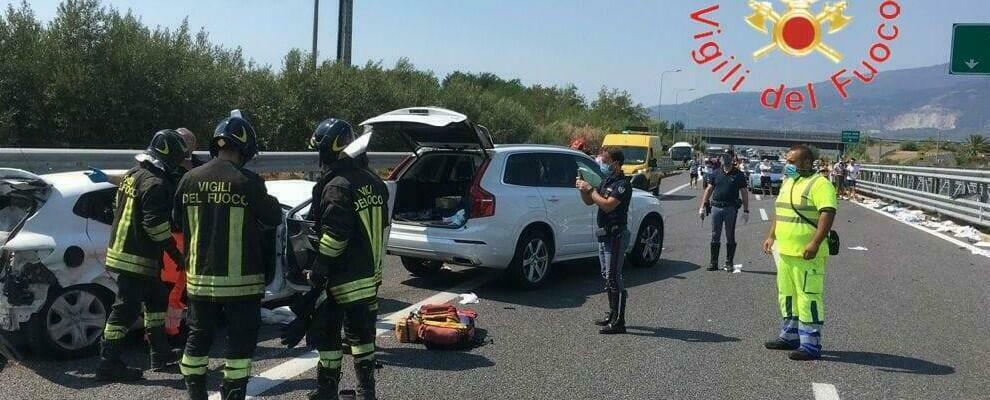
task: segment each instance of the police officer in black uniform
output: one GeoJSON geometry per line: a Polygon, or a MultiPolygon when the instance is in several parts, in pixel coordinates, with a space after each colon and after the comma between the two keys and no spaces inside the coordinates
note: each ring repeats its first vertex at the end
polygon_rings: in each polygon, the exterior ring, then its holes
{"type": "Polygon", "coordinates": [[[120,358],[123,340],[127,332],[141,314],[144,304],[146,333],[149,344],[152,369],[161,370],[176,362],[164,333],[164,323],[167,306],[168,289],[160,279],[162,253],[166,252],[174,259],[182,259],[171,233],[172,198],[175,192],[174,176],[186,152],[186,144],[175,130],[162,130],[155,134],[147,150],[136,157],[138,164],[123,176],[116,194],[116,208],[106,260],[106,269],[117,274],[118,293],[105,327],[96,379],[107,381],[133,381],[142,378],[142,370],[127,367],[120,358]]]}
{"type": "Polygon", "coordinates": [[[629,180],[623,173],[621,167],[624,162],[624,155],[619,148],[607,148],[602,151],[601,171],[605,177],[596,191],[582,176],[577,177],[576,186],[580,191],[584,204],[598,206],[596,235],[599,242],[599,257],[609,303],[609,311],[605,318],[595,322],[602,327],[600,334],[616,334],[625,333],[625,308],[627,296],[622,277],[622,268],[625,257],[625,250],[629,243],[630,233],[628,229],[628,210],[632,194],[632,188],[629,180]]]}
{"type": "Polygon", "coordinates": [[[263,179],[253,172],[244,168],[244,164],[257,154],[256,133],[247,120],[238,116],[233,116],[222,121],[216,128],[210,147],[213,159],[185,174],[179,184],[175,199],[176,218],[183,230],[186,253],[189,334],[180,367],[185,379],[189,398],[193,400],[207,400],[205,377],[210,349],[219,321],[224,320],[227,330],[224,375],[221,387],[223,400],[244,399],[260,322],[259,313],[267,279],[273,274],[274,265],[263,257],[262,230],[276,227],[283,221],[279,202],[268,194],[263,179]]]}
{"type": "Polygon", "coordinates": [[[377,295],[382,278],[381,272],[387,228],[389,224],[388,192],[384,182],[361,162],[362,154],[346,154],[342,151],[356,139],[351,126],[345,121],[331,118],[319,123],[310,140],[311,147],[319,151],[320,162],[323,175],[314,188],[309,217],[314,223],[318,253],[309,275],[313,286],[326,288],[326,300],[316,313],[309,335],[320,354],[317,375],[317,391],[310,393],[310,399],[337,399],[342,362],[340,329],[344,324],[358,383],[357,398],[361,400],[375,400],[375,337],[378,306],[377,295]]]}
{"type": "Polygon", "coordinates": [[[726,258],[723,269],[730,272],[733,270],[734,257],[737,245],[735,238],[736,221],[739,207],[743,208],[742,220],[748,223],[749,215],[749,203],[747,179],[744,173],[737,169],[734,162],[734,155],[730,153],[720,155],[720,169],[716,170],[706,178],[708,185],[702,197],[699,215],[702,220],[710,213],[712,217],[712,235],[710,247],[710,262],[709,271],[717,271],[720,248],[721,236],[724,228],[726,243],[726,258]]]}

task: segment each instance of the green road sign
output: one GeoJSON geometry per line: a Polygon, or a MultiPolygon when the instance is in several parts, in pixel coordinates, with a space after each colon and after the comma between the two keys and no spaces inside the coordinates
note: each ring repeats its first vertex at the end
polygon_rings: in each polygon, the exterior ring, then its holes
{"type": "Polygon", "coordinates": [[[966,75],[971,74],[985,74],[990,75],[990,24],[953,24],[953,39],[950,66],[950,74],[966,75]]]}
{"type": "Polygon", "coordinates": [[[842,131],[842,143],[859,143],[860,139],[861,131],[842,131]]]}

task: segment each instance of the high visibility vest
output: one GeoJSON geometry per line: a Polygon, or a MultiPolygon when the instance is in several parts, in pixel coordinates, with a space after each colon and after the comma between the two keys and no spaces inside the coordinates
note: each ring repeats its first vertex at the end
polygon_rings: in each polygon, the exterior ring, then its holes
{"type": "MultiPolygon", "coordinates": [[[[828,208],[837,209],[837,197],[835,188],[826,178],[816,174],[809,177],[789,178],[784,180],[775,203],[775,234],[778,253],[782,255],[803,257],[805,247],[811,242],[817,229],[810,223],[806,219],[817,224],[820,211],[828,208]],[[791,202],[793,197],[793,208],[791,202]]],[[[823,240],[816,257],[828,257],[827,242],[823,240]]]]}

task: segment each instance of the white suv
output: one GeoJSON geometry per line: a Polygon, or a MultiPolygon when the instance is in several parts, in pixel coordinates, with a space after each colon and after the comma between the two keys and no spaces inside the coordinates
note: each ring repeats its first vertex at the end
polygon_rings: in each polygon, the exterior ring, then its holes
{"type": "MultiPolygon", "coordinates": [[[[439,108],[409,108],[393,111],[365,121],[362,125],[376,136],[400,137],[413,147],[413,154],[397,166],[387,182],[391,193],[392,224],[386,252],[400,257],[405,268],[418,277],[436,273],[444,263],[506,270],[522,287],[533,288],[545,283],[554,262],[597,257],[597,243],[594,235],[597,209],[583,203],[574,185],[578,171],[595,186],[603,178],[595,161],[584,154],[564,147],[536,145],[494,145],[487,129],[471,122],[462,114],[439,108]]],[[[645,191],[634,190],[629,211],[629,227],[632,235],[630,261],[639,266],[653,266],[660,258],[663,241],[663,221],[659,199],[645,191]]]]}

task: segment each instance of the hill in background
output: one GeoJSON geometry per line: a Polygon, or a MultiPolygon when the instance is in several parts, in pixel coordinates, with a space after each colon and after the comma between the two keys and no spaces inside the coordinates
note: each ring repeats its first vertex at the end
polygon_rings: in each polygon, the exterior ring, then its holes
{"type": "MultiPolygon", "coordinates": [[[[959,139],[970,135],[990,132],[990,77],[948,75],[948,64],[927,67],[880,72],[875,81],[868,86],[856,86],[859,82],[850,87],[851,97],[843,102],[830,82],[819,82],[814,85],[820,103],[818,111],[789,112],[769,110],[761,106],[759,92],[747,92],[709,95],[681,105],[664,105],[663,112],[665,117],[684,121],[688,127],[715,127],[812,131],[837,131],[845,129],[876,130],[876,136],[901,139],[934,137],[940,129],[945,138],[959,139]]],[[[656,115],[656,107],[651,107],[651,115],[656,115]]]]}

